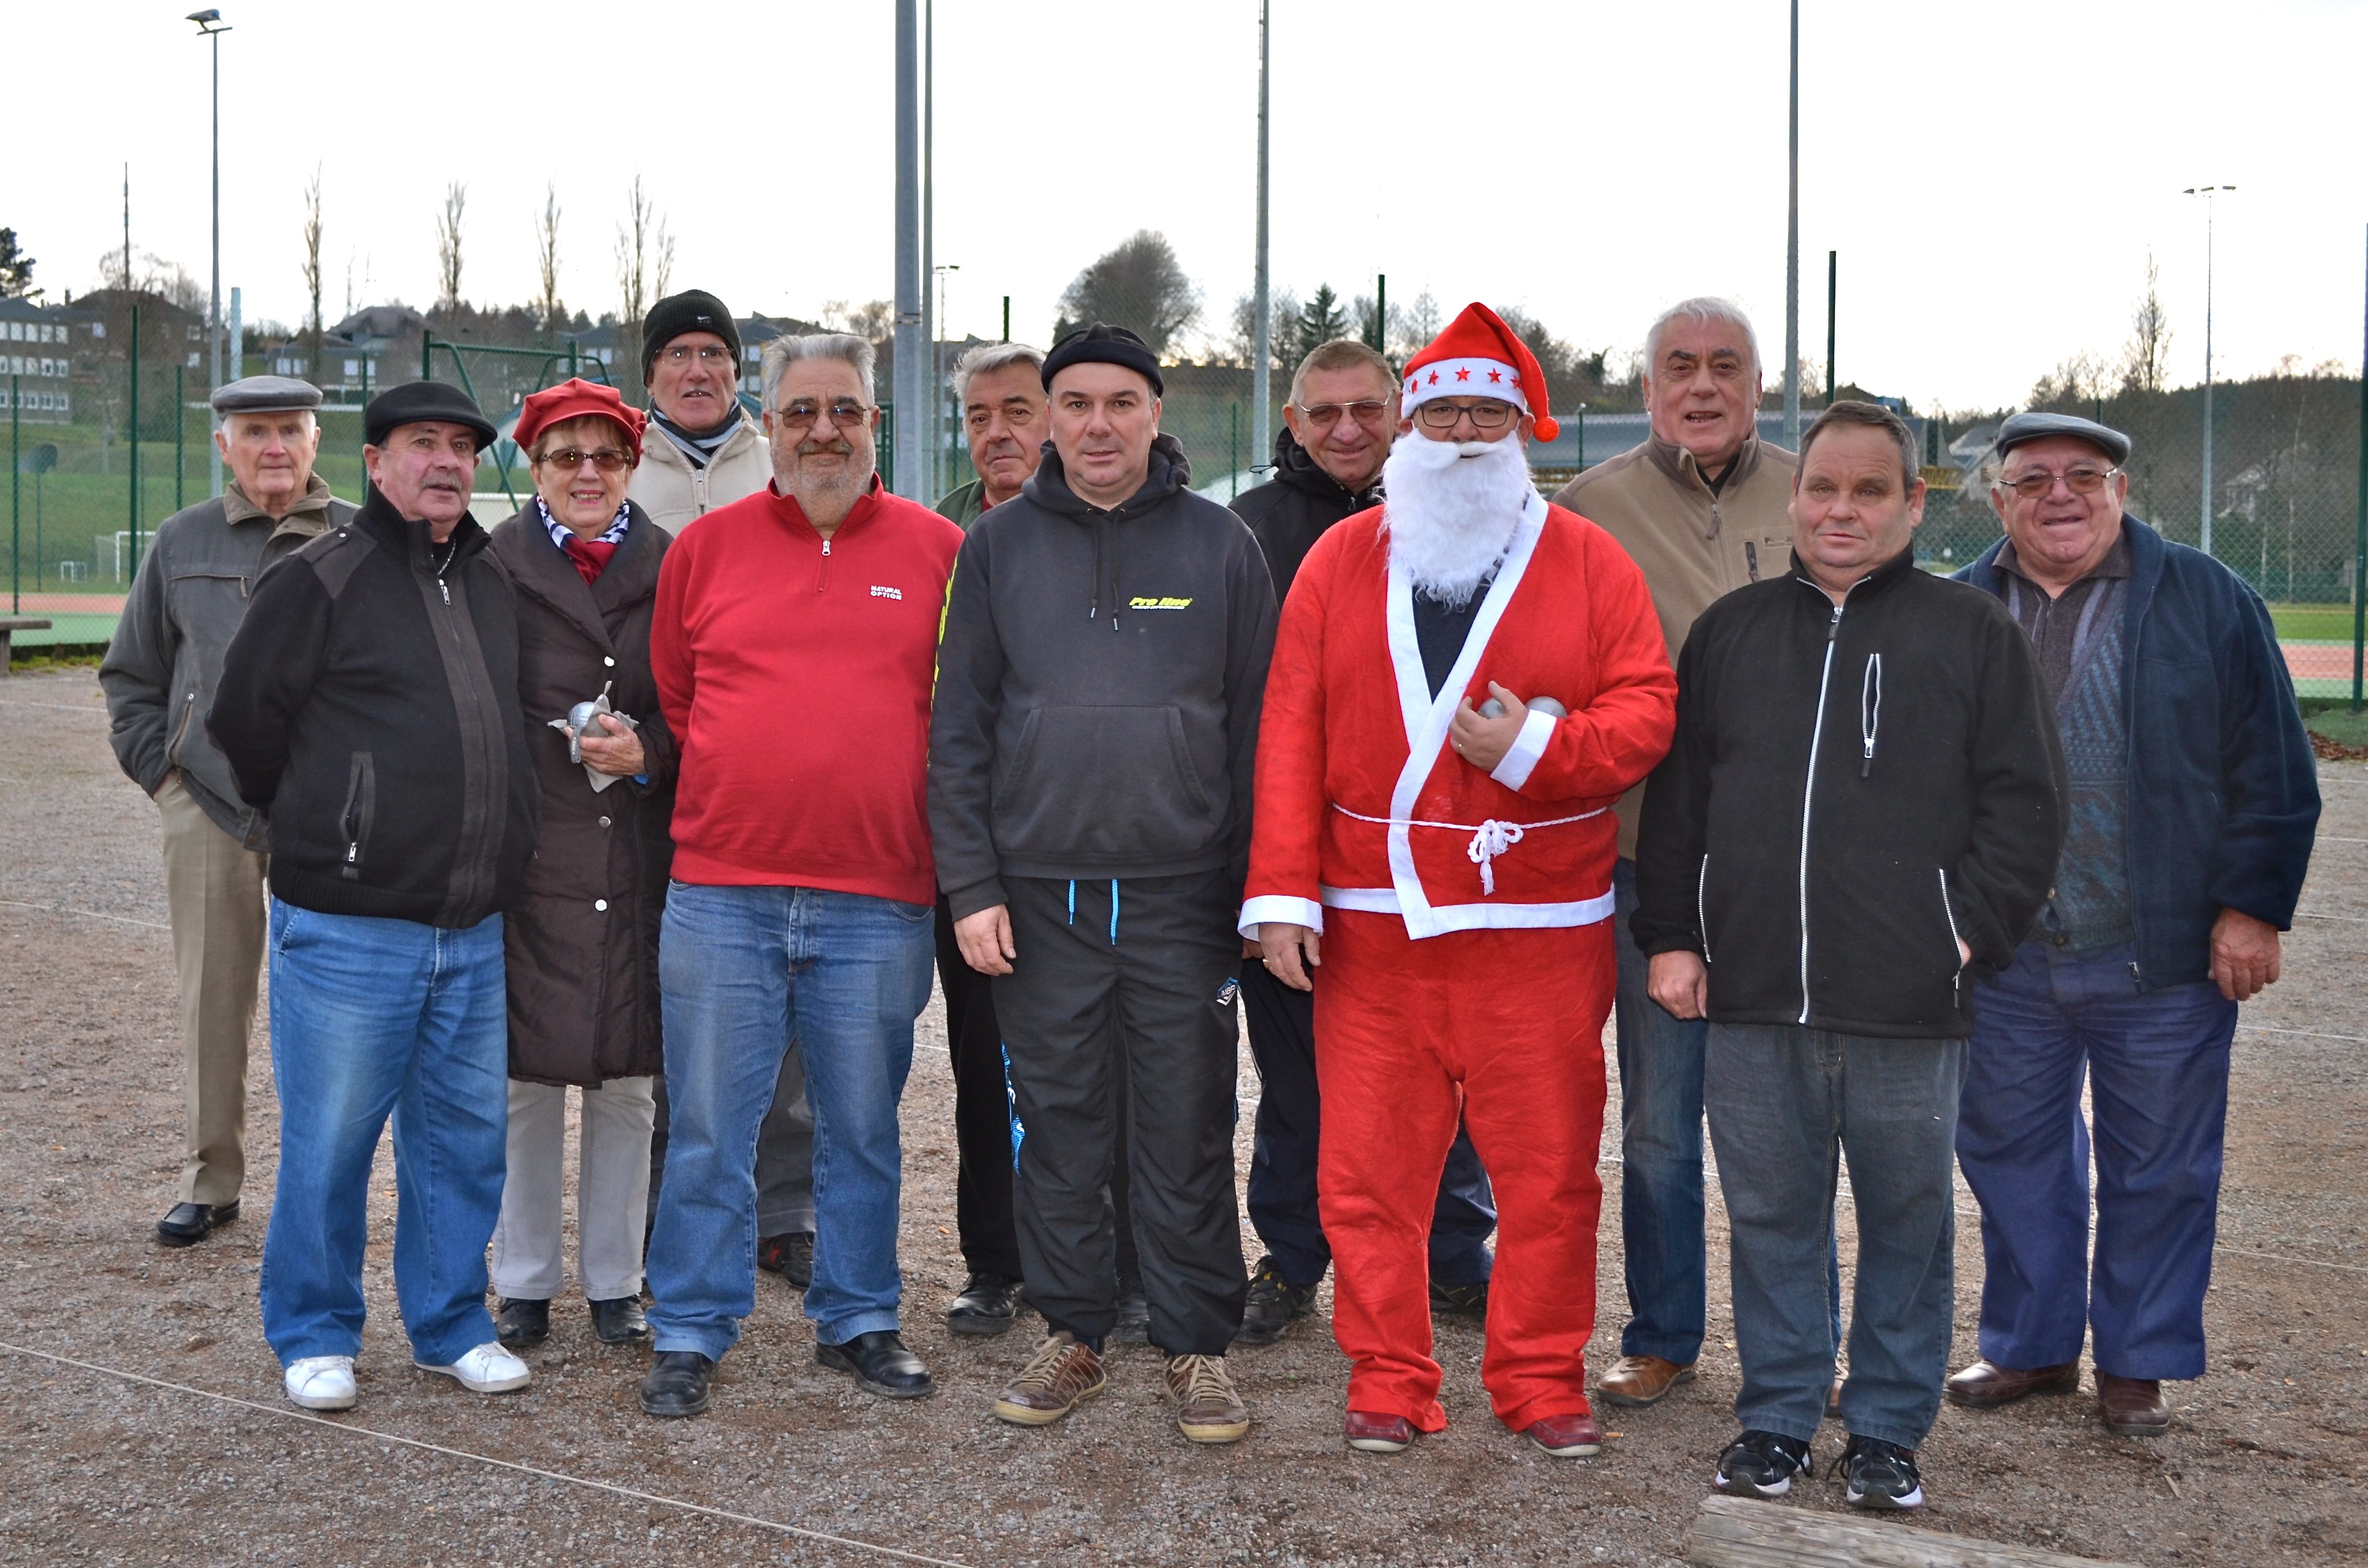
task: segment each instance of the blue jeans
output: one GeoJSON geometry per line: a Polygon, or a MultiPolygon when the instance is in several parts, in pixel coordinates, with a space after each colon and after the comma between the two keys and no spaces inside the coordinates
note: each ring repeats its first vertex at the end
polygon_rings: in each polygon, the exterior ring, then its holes
{"type": "Polygon", "coordinates": [[[804,1309],[822,1343],[839,1344],[868,1332],[897,1330],[902,1282],[896,1257],[902,1171],[897,1110],[911,1062],[915,1022],[930,994],[933,905],[790,886],[714,886],[672,883],[661,930],[660,958],[670,1125],[665,1176],[647,1260],[654,1348],[721,1358],[738,1339],[739,1321],[753,1312],[757,1224],[756,1146],[788,1050],[800,1050],[814,1122],[815,1253],[804,1309]]]}
{"type": "Polygon", "coordinates": [[[323,914],[272,900],[268,914],[269,1037],[280,1116],[279,1168],[259,1283],[266,1337],[284,1367],[302,1358],[359,1353],[365,1313],[361,1281],[370,1171],[381,1133],[392,1114],[397,1200],[393,1265],[398,1305],[417,1361],[444,1366],[496,1336],[485,1306],[487,1246],[497,1219],[506,1170],[507,1036],[502,918],[497,915],[466,929],[443,929],[407,920],[323,914]]]}
{"type": "Polygon", "coordinates": [[[1615,1017],[1622,1137],[1622,1215],[1624,1278],[1631,1313],[1622,1338],[1622,1355],[1656,1357],[1683,1366],[1697,1361],[1706,1324],[1706,1258],[1702,1122],[1706,1022],[1679,1019],[1650,998],[1646,984],[1648,961],[1628,929],[1637,906],[1634,861],[1622,858],[1614,867],[1616,976],[1615,1017]]]}
{"type": "Polygon", "coordinates": [[[1952,1147],[1968,1047],[1964,1040],[1876,1040],[1795,1027],[1712,1024],[1707,1035],[1704,1100],[1729,1218],[1733,1308],[1744,1383],[1735,1404],[1740,1426],[1811,1440],[1823,1418],[1838,1352],[1829,1292],[1839,1163],[1847,1156],[1858,1223],[1858,1263],[1841,1412],[1848,1432],[1916,1449],[1937,1415],[1951,1346],[1954,1311],[1952,1147]]]}
{"type": "Polygon", "coordinates": [[[1971,1070],[1956,1141],[1963,1171],[1980,1205],[1987,1268],[1980,1321],[1980,1353],[1996,1364],[2025,1369],[2078,1360],[2086,1330],[2093,1330],[2096,1367],[2124,1378],[2189,1380],[2206,1370],[2203,1309],[2215,1240],[2231,1042],[2239,1010],[2209,982],[2141,993],[2132,971],[2132,945],[2077,955],[2039,941],[2023,943],[2009,969],[1977,983],[1971,1070]],[[2091,1092],[2097,1192],[2094,1256],[2089,1249],[2090,1128],[2080,1108],[2084,1076],[2091,1092]]]}

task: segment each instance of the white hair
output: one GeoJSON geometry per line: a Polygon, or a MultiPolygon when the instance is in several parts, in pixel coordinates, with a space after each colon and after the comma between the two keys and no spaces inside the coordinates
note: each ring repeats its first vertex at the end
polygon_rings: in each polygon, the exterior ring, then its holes
{"type": "Polygon", "coordinates": [[[1041,370],[1044,358],[1043,352],[1027,344],[1013,342],[977,345],[962,355],[951,371],[950,381],[957,404],[966,403],[969,383],[976,376],[1023,364],[1041,370]]]}
{"type": "Polygon", "coordinates": [[[1755,375],[1762,370],[1762,362],[1755,331],[1740,306],[1720,297],[1702,296],[1682,301],[1668,308],[1651,324],[1645,339],[1644,376],[1650,381],[1658,371],[1658,350],[1665,329],[1672,323],[1682,319],[1704,325],[1725,323],[1732,325],[1742,333],[1750,358],[1750,368],[1755,375]]]}
{"type": "Polygon", "coordinates": [[[876,350],[871,342],[849,334],[820,333],[778,336],[764,345],[761,364],[762,405],[767,411],[778,411],[778,389],[789,365],[799,360],[836,359],[852,366],[859,376],[863,402],[874,403],[876,350]]]}

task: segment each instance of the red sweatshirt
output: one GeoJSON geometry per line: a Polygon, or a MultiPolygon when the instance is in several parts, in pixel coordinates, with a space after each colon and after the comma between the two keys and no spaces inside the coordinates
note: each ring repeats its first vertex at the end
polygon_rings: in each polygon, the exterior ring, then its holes
{"type": "Polygon", "coordinates": [[[651,651],[662,707],[681,755],[673,824],[676,878],[706,885],[796,885],[930,904],[936,896],[926,804],[926,757],[936,649],[948,580],[963,536],[959,527],[925,507],[885,493],[876,483],[825,542],[792,500],[768,490],[709,513],[687,526],[667,552],[658,585],[651,651]]]}

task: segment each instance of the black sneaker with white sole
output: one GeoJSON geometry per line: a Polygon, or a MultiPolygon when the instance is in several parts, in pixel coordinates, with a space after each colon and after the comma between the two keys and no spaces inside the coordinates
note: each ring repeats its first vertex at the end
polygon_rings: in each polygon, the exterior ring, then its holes
{"type": "Polygon", "coordinates": [[[1847,1478],[1846,1503],[1852,1507],[1875,1511],[1896,1511],[1918,1508],[1925,1503],[1914,1450],[1881,1439],[1853,1435],[1835,1468],[1847,1478]]]}
{"type": "Polygon", "coordinates": [[[1719,1491],[1750,1497],[1771,1498],[1782,1496],[1790,1490],[1794,1476],[1811,1468],[1811,1447],[1807,1442],[1766,1430],[1747,1429],[1722,1452],[1713,1483],[1719,1491]]]}

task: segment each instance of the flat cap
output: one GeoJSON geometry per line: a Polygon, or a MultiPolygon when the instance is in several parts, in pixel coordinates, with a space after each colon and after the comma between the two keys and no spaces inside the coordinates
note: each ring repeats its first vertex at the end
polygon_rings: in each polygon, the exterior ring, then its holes
{"type": "Polygon", "coordinates": [[[215,389],[211,399],[212,410],[218,415],[245,413],[316,410],[323,403],[323,393],[316,386],[299,379],[272,375],[259,375],[242,379],[215,389]]]}
{"type": "Polygon", "coordinates": [[[1164,384],[1156,355],[1140,336],[1126,327],[1097,322],[1074,330],[1058,340],[1041,366],[1041,380],[1048,392],[1058,371],[1079,363],[1111,363],[1135,371],[1147,379],[1156,396],[1164,396],[1164,384]]]}
{"type": "Polygon", "coordinates": [[[2116,466],[2127,461],[2133,446],[2129,436],[2097,422],[2073,415],[2033,411],[2011,415],[1999,427],[1994,449],[2002,457],[2020,445],[2048,437],[2069,437],[2088,442],[2104,453],[2116,466]]]}
{"type": "Polygon", "coordinates": [[[364,437],[367,445],[382,446],[393,430],[405,424],[438,422],[461,425],[475,432],[480,451],[491,446],[498,433],[470,397],[458,387],[425,381],[393,387],[370,401],[364,412],[364,437]]]}

